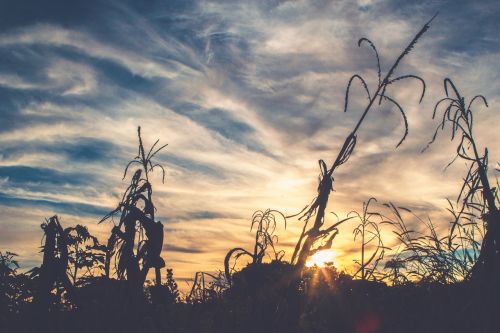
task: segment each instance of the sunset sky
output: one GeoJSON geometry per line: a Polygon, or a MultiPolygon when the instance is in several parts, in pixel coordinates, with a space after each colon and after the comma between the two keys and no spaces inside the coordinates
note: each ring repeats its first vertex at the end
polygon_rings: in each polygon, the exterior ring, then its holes
{"type": "MultiPolygon", "coordinates": [[[[182,287],[199,270],[213,272],[223,268],[224,255],[232,246],[251,247],[250,219],[254,210],[277,209],[288,215],[297,213],[315,197],[319,174],[318,159],[331,164],[366,103],[359,87],[354,88],[349,112],[343,113],[345,89],[349,77],[356,72],[366,77],[372,88],[376,81],[376,61],[369,47],[357,47],[358,38],[367,37],[378,47],[384,72],[428,19],[439,12],[431,27],[397,71],[401,74],[418,74],[427,81],[427,93],[421,105],[419,82],[407,81],[391,88],[390,94],[401,102],[408,115],[409,133],[405,143],[394,149],[404,132],[402,117],[387,104],[372,110],[359,132],[357,148],[350,160],[337,171],[328,210],[342,217],[373,196],[381,203],[391,201],[410,208],[424,218],[428,216],[444,231],[449,223],[446,198],[455,199],[468,167],[459,160],[444,172],[444,168],[453,158],[456,145],[447,128],[428,151],[420,153],[432,136],[437,121],[431,119],[433,106],[444,94],[442,84],[444,77],[451,77],[466,97],[485,94],[491,107],[476,106],[475,129],[480,147],[489,146],[491,178],[498,176],[493,168],[500,159],[498,124],[500,120],[500,1],[387,1],[381,0],[335,1],[143,1],[53,1],[16,1],[1,1],[0,12],[0,250],[17,252],[23,269],[40,264],[41,224],[45,218],[58,214],[64,227],[82,223],[105,242],[113,224],[97,224],[101,217],[116,206],[130,179],[121,180],[126,163],[136,155],[137,126],[141,126],[146,147],[158,140],[169,145],[156,159],[167,169],[164,185],[159,174],[153,180],[157,216],[165,226],[164,258],[182,287]]],[[[334,245],[337,266],[349,268],[358,248],[352,237],[353,224],[344,224],[334,245]]],[[[278,248],[286,250],[288,260],[302,225],[297,219],[289,219],[286,230],[280,225],[278,248]]],[[[390,230],[386,229],[387,243],[391,247],[390,230]]],[[[330,213],[327,223],[336,220],[330,213]]]]}

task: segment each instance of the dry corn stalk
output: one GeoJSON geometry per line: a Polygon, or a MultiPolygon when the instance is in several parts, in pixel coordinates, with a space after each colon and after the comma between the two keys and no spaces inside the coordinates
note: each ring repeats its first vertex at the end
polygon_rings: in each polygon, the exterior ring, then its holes
{"type": "Polygon", "coordinates": [[[34,301],[41,309],[48,309],[50,305],[51,292],[56,285],[61,284],[73,301],[76,301],[75,298],[73,287],[67,275],[68,261],[67,232],[62,227],[57,216],[53,216],[44,222],[41,227],[44,232],[45,243],[42,247],[43,257],[43,261],[39,271],[39,286],[37,294],[34,301]]]}
{"type": "Polygon", "coordinates": [[[123,179],[125,178],[129,167],[133,165],[139,166],[134,173],[129,186],[125,192],[117,208],[104,217],[99,223],[112,217],[116,214],[120,214],[120,221],[113,229],[107,245],[107,255],[105,269],[108,277],[110,272],[111,257],[115,256],[118,261],[116,271],[119,278],[128,280],[133,288],[142,288],[148,272],[150,268],[155,268],[157,286],[161,284],[161,278],[160,269],[166,265],[161,256],[164,235],[162,222],[155,221],[155,208],[152,198],[152,186],[149,179],[149,175],[156,167],[162,171],[162,181],[164,181],[165,172],[163,167],[159,164],[153,164],[152,158],[168,145],[155,148],[159,140],[145,153],[139,126],[138,130],[139,148],[138,155],[126,166],[123,179]]]}
{"type": "Polygon", "coordinates": [[[252,264],[261,264],[268,248],[270,247],[274,256],[273,260],[281,260],[284,255],[284,251],[276,251],[275,244],[278,240],[278,237],[274,234],[277,224],[276,217],[282,217],[286,229],[286,218],[280,211],[268,209],[265,211],[257,211],[253,213],[250,232],[256,226],[255,242],[254,246],[253,253],[239,247],[231,249],[226,255],[224,262],[226,279],[230,285],[231,283],[231,271],[234,271],[234,266],[230,268],[230,262],[233,257],[235,260],[235,266],[238,259],[243,256],[249,256],[252,260],[252,264]]]}
{"type": "MultiPolygon", "coordinates": [[[[500,212],[498,207],[499,203],[497,189],[490,186],[487,173],[488,165],[488,148],[483,149],[485,153],[481,154],[475,140],[473,129],[473,112],[471,107],[476,100],[482,102],[488,107],[487,99],[481,95],[475,95],[467,105],[464,97],[460,94],[456,86],[449,78],[444,78],[444,88],[446,96],[437,102],[434,108],[433,115],[433,120],[440,105],[444,104],[446,107],[440,122],[434,134],[432,139],[424,150],[428,148],[435,140],[439,131],[444,129],[447,123],[451,123],[451,140],[457,136],[461,137],[456,152],[456,156],[449,165],[459,157],[471,164],[456,202],[461,202],[461,207],[452,224],[451,233],[452,237],[456,227],[460,225],[460,220],[465,219],[467,223],[474,223],[471,219],[471,214],[466,212],[467,209],[472,213],[483,217],[487,228],[484,236],[481,250],[472,270],[473,275],[480,276],[497,282],[500,278],[500,212]]],[[[451,249],[451,236],[449,245],[451,249]]]]}
{"type": "Polygon", "coordinates": [[[321,172],[317,197],[302,211],[299,220],[304,220],[304,226],[292,256],[292,261],[300,271],[305,265],[307,258],[322,249],[330,248],[333,240],[338,232],[337,227],[349,219],[342,220],[327,228],[323,229],[326,208],[330,193],[333,189],[333,173],[338,167],[347,162],[354,150],[357,140],[357,132],[373,105],[378,101],[379,106],[384,101],[395,107],[401,114],[404,122],[405,132],[397,147],[404,141],[408,133],[408,123],[404,110],[395,99],[387,95],[387,88],[393,84],[406,79],[415,79],[421,82],[423,87],[420,102],[423,98],[425,93],[425,81],[418,76],[410,74],[394,77],[394,72],[404,57],[408,55],[420,38],[429,28],[435,16],[425,24],[391,66],[386,75],[382,79],[379,56],[375,46],[368,38],[361,38],[358,42],[358,47],[365,43],[374,51],[377,63],[378,84],[372,95],[364,78],[358,74],[353,75],[348,82],[345,99],[344,112],[348,109],[349,92],[352,83],[355,79],[359,80],[367,95],[368,103],[355,127],[347,137],[336,159],[329,169],[323,160],[319,161],[321,172]],[[307,230],[309,222],[314,215],[314,224],[307,230]],[[317,244],[323,242],[322,246],[317,244]]]}

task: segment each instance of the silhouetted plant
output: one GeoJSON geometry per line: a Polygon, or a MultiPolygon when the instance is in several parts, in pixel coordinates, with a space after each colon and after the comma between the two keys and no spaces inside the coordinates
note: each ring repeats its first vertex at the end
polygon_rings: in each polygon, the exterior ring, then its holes
{"type": "Polygon", "coordinates": [[[166,282],[161,285],[151,285],[151,281],[147,280],[145,290],[147,295],[149,293],[151,300],[152,304],[159,305],[171,306],[180,302],[181,302],[180,294],[177,283],[174,278],[173,269],[169,268],[166,271],[166,282]]]}
{"type": "Polygon", "coordinates": [[[496,281],[500,278],[500,212],[497,206],[499,202],[497,194],[497,189],[490,186],[487,172],[488,168],[488,148],[483,149],[485,153],[481,154],[475,140],[473,129],[473,113],[471,107],[476,100],[481,101],[488,107],[486,98],[481,95],[475,95],[467,105],[465,99],[459,92],[456,85],[448,77],[444,81],[444,88],[446,96],[437,102],[434,108],[433,115],[434,119],[441,104],[445,104],[446,107],[440,122],[430,142],[424,150],[434,142],[439,131],[444,129],[447,123],[451,123],[451,140],[457,136],[461,139],[456,151],[456,156],[449,165],[459,157],[471,164],[456,202],[461,202],[461,206],[452,225],[452,236],[456,228],[460,231],[462,219],[466,221],[466,226],[476,222],[471,219],[482,216],[487,225],[480,254],[474,266],[473,271],[476,275],[490,278],[496,281]]]}
{"type": "MultiPolygon", "coordinates": [[[[463,236],[463,240],[459,242],[456,241],[455,237],[451,232],[442,236],[439,235],[434,225],[430,219],[425,220],[413,213],[410,209],[403,207],[396,207],[393,203],[385,204],[393,212],[393,217],[387,217],[387,222],[395,228],[394,232],[403,249],[392,258],[397,260],[399,281],[401,281],[401,269],[404,269],[406,275],[408,280],[420,281],[432,281],[444,284],[451,283],[455,283],[464,280],[468,275],[471,265],[468,257],[463,255],[464,251],[469,251],[468,247],[471,242],[464,239],[468,236],[463,236]],[[408,227],[403,216],[403,212],[409,213],[411,217],[415,219],[418,225],[424,227],[424,233],[408,227]]],[[[385,267],[391,271],[388,277],[395,273],[393,265],[397,262],[385,267]]]]}
{"type": "Polygon", "coordinates": [[[138,127],[139,150],[137,156],[127,164],[123,178],[127,176],[128,169],[133,165],[140,166],[134,173],[129,186],[126,190],[118,207],[103,218],[99,223],[111,218],[116,214],[120,213],[120,221],[113,229],[107,245],[107,257],[105,263],[105,272],[108,277],[110,272],[111,257],[116,256],[117,263],[116,271],[119,278],[128,280],[133,288],[139,288],[143,285],[150,268],[155,268],[156,278],[156,284],[161,285],[160,269],[165,266],[165,261],[160,257],[163,244],[163,226],[160,221],[155,221],[155,208],[152,198],[152,186],[148,175],[158,167],[162,172],[162,181],[164,181],[165,171],[161,165],[151,161],[166,145],[156,148],[159,141],[158,139],[146,154],[141,137],[140,127],[138,127]]]}
{"type": "Polygon", "coordinates": [[[334,232],[341,223],[345,222],[345,220],[339,222],[323,230],[325,211],[328,201],[330,193],[333,189],[333,173],[338,167],[347,162],[354,150],[357,140],[357,132],[374,103],[378,100],[379,105],[384,101],[395,107],[401,114],[403,118],[405,129],[404,135],[397,145],[396,148],[403,142],[407,135],[408,131],[408,127],[407,118],[403,109],[399,103],[393,98],[387,95],[387,89],[393,84],[406,79],[415,79],[421,82],[423,87],[422,93],[420,99],[421,102],[425,93],[425,83],[423,79],[415,75],[405,75],[394,77],[394,72],[397,68],[405,56],[409,54],[422,35],[429,29],[432,19],[425,24],[399,56],[390,68],[385,76],[382,79],[380,62],[378,52],[374,44],[368,38],[361,38],[358,42],[358,47],[365,43],[374,51],[377,63],[378,83],[373,94],[370,91],[365,79],[358,74],[353,75],[350,79],[347,86],[345,99],[344,112],[348,110],[349,93],[352,82],[356,79],[359,80],[367,95],[368,103],[364,110],[361,117],[351,132],[347,137],[340,151],[330,169],[327,168],[326,163],[322,160],[319,161],[321,172],[317,196],[309,206],[305,208],[299,219],[304,221],[304,228],[295,248],[292,258],[292,263],[295,263],[300,270],[304,267],[308,257],[317,251],[317,243],[326,240],[327,244],[331,243],[331,239],[330,233],[334,232]],[[313,216],[315,216],[313,225],[307,230],[308,223],[313,216]]]}
{"type": "Polygon", "coordinates": [[[78,280],[96,276],[97,274],[101,274],[104,270],[105,257],[106,247],[100,244],[97,238],[90,234],[86,226],[77,225],[74,227],[65,228],[65,233],[67,237],[68,255],[68,259],[69,263],[68,268],[68,273],[72,281],[73,285],[77,284],[78,280]]]}
{"type": "Polygon", "coordinates": [[[5,313],[8,311],[12,311],[15,303],[15,299],[17,295],[17,292],[15,284],[15,280],[19,264],[15,257],[19,256],[15,253],[7,251],[4,253],[0,250],[0,312],[5,313]]]}
{"type": "Polygon", "coordinates": [[[39,270],[33,270],[33,276],[38,276],[38,290],[34,300],[41,309],[48,309],[51,305],[53,296],[51,291],[56,287],[55,301],[59,303],[62,302],[62,295],[65,291],[74,303],[76,299],[73,286],[70,281],[67,274],[69,257],[68,250],[68,238],[67,233],[62,227],[57,216],[53,216],[44,222],[41,227],[44,232],[44,238],[45,242],[42,247],[43,257],[43,261],[39,270]]]}
{"type": "Polygon", "coordinates": [[[361,274],[361,280],[377,280],[377,271],[379,263],[383,260],[386,249],[391,249],[384,246],[381,235],[379,224],[385,221],[380,213],[373,211],[369,211],[370,202],[377,200],[371,197],[368,201],[363,203],[363,209],[361,213],[353,211],[348,214],[356,217],[360,222],[353,231],[355,242],[357,237],[360,237],[361,245],[361,260],[355,260],[355,264],[360,268],[354,273],[353,278],[361,274]],[[376,243],[375,248],[371,251],[371,255],[367,258],[367,253],[368,249],[373,247],[371,243],[376,243]],[[374,221],[373,218],[378,218],[378,222],[374,221]]]}
{"type": "Polygon", "coordinates": [[[174,303],[180,302],[180,296],[177,283],[176,282],[173,275],[173,269],[169,268],[168,270],[167,268],[166,286],[172,296],[174,303]]]}
{"type": "Polygon", "coordinates": [[[222,271],[220,271],[216,274],[213,274],[205,272],[196,272],[192,287],[187,297],[186,296],[186,301],[191,304],[202,303],[220,298],[223,294],[230,286],[228,281],[226,277],[222,271]]]}
{"type": "Polygon", "coordinates": [[[459,204],[459,208],[455,208],[451,201],[447,200],[450,206],[447,210],[452,214],[453,218],[449,232],[448,239],[448,251],[454,254],[455,257],[461,259],[461,269],[460,278],[468,278],[479,257],[481,249],[481,244],[485,236],[486,226],[484,221],[481,217],[476,215],[468,210],[463,210],[461,205],[459,204]]]}
{"type": "Polygon", "coordinates": [[[32,301],[35,290],[34,282],[29,275],[23,273],[19,273],[18,270],[20,267],[18,260],[16,260],[17,254],[9,251],[4,252],[0,251],[0,331],[4,323],[4,319],[10,314],[22,314],[22,313],[32,301]]]}
{"type": "Polygon", "coordinates": [[[243,256],[247,256],[252,259],[251,264],[260,264],[267,253],[268,248],[271,248],[273,256],[272,260],[280,261],[284,255],[284,251],[276,251],[275,244],[278,240],[278,237],[274,234],[277,224],[276,218],[278,217],[282,219],[286,229],[286,218],[280,211],[268,209],[265,211],[257,210],[252,217],[250,232],[256,226],[255,240],[253,253],[239,247],[231,249],[226,255],[224,262],[226,280],[231,284],[231,275],[238,260],[243,256]],[[230,268],[230,262],[233,257],[234,259],[234,265],[230,268]]]}
{"type": "Polygon", "coordinates": [[[0,253],[0,279],[2,279],[2,281],[6,278],[10,276],[15,276],[16,272],[19,267],[19,265],[18,261],[14,258],[18,256],[16,253],[11,252],[7,251],[4,254],[1,250],[0,253]]]}

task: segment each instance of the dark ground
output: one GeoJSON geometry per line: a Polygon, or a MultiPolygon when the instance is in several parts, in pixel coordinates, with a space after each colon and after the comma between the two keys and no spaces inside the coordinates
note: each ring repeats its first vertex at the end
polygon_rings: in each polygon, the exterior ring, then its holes
{"type": "Polygon", "coordinates": [[[77,289],[79,308],[72,308],[66,304],[54,303],[50,311],[42,311],[30,302],[18,302],[9,306],[7,297],[3,297],[0,324],[0,332],[203,332],[288,332],[344,332],[363,333],[386,332],[499,332],[500,307],[495,292],[486,286],[469,282],[448,285],[425,283],[388,286],[382,283],[356,280],[331,268],[307,270],[302,279],[293,279],[293,267],[284,263],[274,263],[249,266],[234,276],[233,286],[221,294],[207,293],[205,300],[193,300],[189,303],[178,301],[167,286],[147,288],[146,293],[133,295],[128,291],[126,282],[113,280],[94,279],[77,289]]]}

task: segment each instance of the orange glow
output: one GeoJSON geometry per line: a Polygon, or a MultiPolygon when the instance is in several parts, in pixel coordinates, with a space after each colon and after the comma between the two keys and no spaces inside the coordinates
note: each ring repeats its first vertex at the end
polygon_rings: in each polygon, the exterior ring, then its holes
{"type": "Polygon", "coordinates": [[[315,266],[320,267],[324,267],[332,265],[335,257],[336,255],[335,251],[331,250],[325,250],[317,252],[307,260],[306,265],[307,267],[311,267],[315,266]]]}

